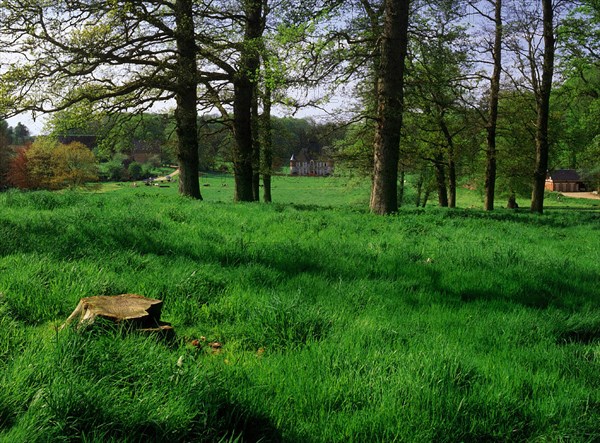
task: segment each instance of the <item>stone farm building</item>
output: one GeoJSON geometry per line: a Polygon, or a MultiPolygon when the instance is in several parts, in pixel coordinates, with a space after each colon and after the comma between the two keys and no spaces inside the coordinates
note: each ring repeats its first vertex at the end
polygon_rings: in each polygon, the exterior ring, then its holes
{"type": "Polygon", "coordinates": [[[545,183],[545,189],[552,191],[563,192],[576,192],[585,191],[586,189],[585,185],[576,170],[570,169],[560,169],[548,173],[545,183]]]}
{"type": "Polygon", "coordinates": [[[328,176],[334,173],[334,164],[332,160],[310,155],[306,150],[302,150],[298,155],[293,155],[290,159],[290,175],[305,176],[328,176]]]}

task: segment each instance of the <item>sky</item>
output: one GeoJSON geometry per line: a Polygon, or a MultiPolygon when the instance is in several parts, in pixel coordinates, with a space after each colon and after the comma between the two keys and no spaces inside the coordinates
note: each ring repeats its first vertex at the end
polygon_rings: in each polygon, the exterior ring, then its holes
{"type": "Polygon", "coordinates": [[[35,121],[30,113],[24,113],[14,117],[10,118],[6,120],[10,126],[15,127],[19,123],[21,123],[27,127],[30,131],[30,135],[39,135],[43,133],[43,129],[45,121],[44,116],[38,116],[35,121]]]}
{"type": "MultiPolygon", "coordinates": [[[[340,108],[347,108],[349,105],[349,100],[340,96],[334,96],[329,103],[324,105],[324,109],[308,107],[299,110],[293,117],[298,118],[313,118],[317,120],[326,119],[340,113],[340,108]]],[[[20,122],[29,129],[31,135],[43,135],[47,115],[43,115],[37,114],[35,120],[31,113],[23,113],[6,120],[10,126],[14,127],[20,122]]],[[[273,115],[278,117],[289,116],[289,112],[282,109],[273,110],[273,115]]],[[[155,109],[150,112],[163,113],[168,112],[173,109],[163,106],[159,109],[155,109]]],[[[214,113],[219,113],[216,109],[214,113]]]]}

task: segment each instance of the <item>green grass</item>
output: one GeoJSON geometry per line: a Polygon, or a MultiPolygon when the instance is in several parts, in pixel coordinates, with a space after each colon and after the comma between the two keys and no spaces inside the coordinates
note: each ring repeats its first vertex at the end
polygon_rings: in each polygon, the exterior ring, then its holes
{"type": "MultiPolygon", "coordinates": [[[[315,179],[275,177],[274,188],[280,204],[230,204],[233,184],[229,177],[203,177],[203,203],[177,197],[175,184],[168,188],[114,186],[101,192],[28,193],[8,192],[0,196],[0,442],[277,441],[319,442],[340,441],[577,441],[600,441],[600,215],[594,202],[548,198],[548,211],[542,216],[504,210],[488,214],[476,209],[403,208],[397,216],[380,217],[367,214],[368,183],[337,178],[315,179]],[[172,323],[178,335],[173,343],[112,330],[56,331],[83,296],[129,292],[164,299],[163,319],[172,323]],[[197,348],[189,343],[201,337],[224,344],[217,354],[206,343],[197,348]]],[[[459,203],[466,207],[477,201],[476,193],[461,192],[459,203]]]]}

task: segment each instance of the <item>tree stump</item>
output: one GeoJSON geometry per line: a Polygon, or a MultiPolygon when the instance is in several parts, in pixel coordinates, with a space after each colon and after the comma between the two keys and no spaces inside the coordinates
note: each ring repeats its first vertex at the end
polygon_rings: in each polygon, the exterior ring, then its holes
{"type": "Polygon", "coordinates": [[[77,321],[76,329],[92,325],[98,317],[117,324],[122,325],[129,329],[151,333],[155,332],[168,337],[174,336],[174,331],[171,325],[160,321],[160,317],[163,304],[162,300],[152,299],[136,294],[123,294],[114,296],[97,296],[82,298],[73,312],[67,319],[60,329],[62,329],[73,322],[77,321]]]}

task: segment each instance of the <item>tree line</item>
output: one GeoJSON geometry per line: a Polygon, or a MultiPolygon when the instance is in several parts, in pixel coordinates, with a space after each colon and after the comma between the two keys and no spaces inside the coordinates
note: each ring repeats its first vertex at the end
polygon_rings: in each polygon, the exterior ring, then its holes
{"type": "Polygon", "coordinates": [[[503,189],[513,194],[531,189],[531,211],[543,212],[544,184],[548,168],[554,165],[580,168],[594,178],[597,173],[597,120],[589,117],[597,108],[600,6],[596,0],[473,0],[465,1],[443,0],[229,0],[76,1],[0,0],[0,47],[3,63],[0,82],[0,111],[6,116],[25,110],[37,112],[65,112],[76,107],[114,115],[146,112],[158,103],[172,100],[177,162],[181,171],[180,194],[202,198],[197,177],[203,150],[199,115],[215,113],[231,139],[236,201],[258,201],[262,176],[265,202],[271,200],[270,179],[273,169],[273,106],[297,109],[308,106],[324,107],[340,117],[346,133],[362,135],[337,144],[339,157],[359,162],[372,178],[371,211],[382,214],[396,212],[406,173],[418,173],[424,190],[434,187],[442,206],[454,206],[460,174],[470,168],[480,168],[487,210],[493,210],[498,178],[503,189]],[[354,101],[337,110],[327,101],[337,95],[353,96],[354,101]]]}
{"type": "MultiPolygon", "coordinates": [[[[0,188],[15,187],[22,189],[53,189],[81,184],[82,180],[74,182],[63,182],[63,186],[52,180],[38,180],[36,171],[43,169],[61,175],[57,168],[65,163],[55,163],[50,155],[39,156],[40,151],[49,152],[47,148],[68,145],[73,151],[73,156],[86,160],[72,165],[89,181],[118,181],[139,180],[161,175],[159,168],[177,163],[176,151],[177,143],[174,118],[168,114],[143,113],[93,114],[87,110],[74,108],[54,113],[47,121],[43,131],[48,135],[33,137],[29,135],[29,129],[20,122],[13,128],[0,119],[0,188]],[[89,154],[82,157],[80,150],[87,150],[89,154]],[[26,135],[15,137],[14,133],[26,135]]],[[[271,117],[273,147],[272,170],[276,173],[281,173],[292,155],[303,151],[316,158],[329,154],[328,146],[344,132],[342,128],[308,119],[271,117]]],[[[215,115],[198,117],[199,169],[204,172],[231,172],[234,141],[223,119],[215,115]]]]}

